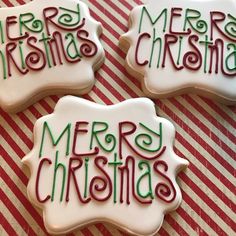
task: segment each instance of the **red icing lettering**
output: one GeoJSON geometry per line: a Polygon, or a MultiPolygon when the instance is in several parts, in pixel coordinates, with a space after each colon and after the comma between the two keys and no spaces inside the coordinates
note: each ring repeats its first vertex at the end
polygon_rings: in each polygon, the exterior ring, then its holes
{"type": "Polygon", "coordinates": [[[43,199],[40,197],[39,190],[39,182],[40,178],[41,170],[43,166],[43,165],[47,163],[49,165],[53,164],[52,163],[50,159],[45,158],[40,161],[36,177],[35,189],[37,201],[41,202],[39,203],[44,203],[50,199],[51,197],[52,196],[48,195],[43,199]]]}

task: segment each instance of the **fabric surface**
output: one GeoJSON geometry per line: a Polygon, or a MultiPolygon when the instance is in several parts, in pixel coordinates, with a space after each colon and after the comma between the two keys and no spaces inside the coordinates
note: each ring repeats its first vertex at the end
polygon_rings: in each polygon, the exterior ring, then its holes
{"type": "MultiPolygon", "coordinates": [[[[185,95],[169,99],[155,100],[157,113],[173,122],[177,130],[176,134],[175,149],[178,155],[189,160],[190,164],[189,168],[179,174],[178,181],[182,189],[183,199],[181,206],[175,211],[165,216],[164,224],[157,235],[236,235],[235,213],[236,173],[236,106],[226,106],[196,95],[185,95]]],[[[0,207],[1,221],[0,235],[47,235],[43,223],[41,210],[37,209],[28,201],[26,189],[29,175],[29,170],[21,164],[21,159],[33,148],[32,133],[35,121],[42,116],[52,112],[60,96],[50,96],[38,102],[24,111],[11,116],[0,109],[0,186],[0,207]]],[[[82,0],[89,5],[92,16],[103,24],[103,33],[101,40],[106,52],[106,62],[96,74],[96,83],[91,92],[83,97],[100,104],[113,104],[131,98],[144,96],[140,88],[140,83],[125,71],[124,64],[125,54],[118,46],[118,40],[121,34],[127,31],[129,10],[142,2],[137,0],[82,0]]],[[[107,223],[98,223],[74,232],[69,235],[102,236],[113,236],[128,235],[107,223]]],[[[0,7],[11,7],[29,2],[29,0],[1,0],[0,7]]]]}

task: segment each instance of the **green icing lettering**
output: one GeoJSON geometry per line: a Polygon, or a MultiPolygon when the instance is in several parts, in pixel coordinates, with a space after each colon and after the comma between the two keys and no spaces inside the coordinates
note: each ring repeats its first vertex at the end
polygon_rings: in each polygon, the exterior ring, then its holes
{"type": "Polygon", "coordinates": [[[151,169],[148,161],[140,161],[138,165],[139,169],[142,170],[146,167],[146,170],[138,179],[136,187],[136,190],[138,194],[141,198],[145,198],[150,197],[151,199],[155,199],[154,198],[152,190],[152,182],[151,175],[152,177],[151,170],[151,169]],[[142,180],[146,179],[147,177],[148,181],[148,191],[146,193],[142,193],[141,190],[141,184],[142,180]]]}
{"type": "Polygon", "coordinates": [[[186,31],[187,29],[187,24],[191,26],[190,27],[198,33],[201,34],[203,34],[207,32],[208,28],[207,22],[203,20],[199,20],[201,17],[201,12],[193,9],[186,9],[185,14],[185,18],[183,30],[186,31]]]}
{"type": "Polygon", "coordinates": [[[77,47],[76,40],[74,37],[75,36],[71,33],[69,33],[64,37],[68,40],[70,40],[70,41],[66,49],[68,55],[71,59],[75,59],[79,57],[81,58],[81,54],[80,56],[79,51],[77,47]]]}
{"type": "Polygon", "coordinates": [[[159,123],[159,133],[154,131],[143,124],[141,123],[138,124],[145,130],[149,133],[142,133],[136,136],[135,138],[135,142],[138,147],[145,151],[152,152],[156,152],[160,150],[162,146],[162,123],[159,123]],[[150,146],[154,143],[152,142],[157,139],[158,137],[159,139],[159,144],[155,149],[151,149],[147,147],[150,146]]]}
{"type": "Polygon", "coordinates": [[[207,67],[208,69],[207,61],[208,53],[208,49],[209,45],[210,45],[214,44],[212,42],[208,40],[208,36],[206,34],[205,36],[205,40],[203,41],[199,41],[199,43],[204,45],[205,46],[204,49],[204,73],[207,73],[207,67]]]}
{"type": "Polygon", "coordinates": [[[20,41],[19,44],[20,55],[21,61],[21,65],[22,69],[25,69],[26,67],[24,58],[23,51],[22,47],[23,41],[20,41]]]}
{"type": "Polygon", "coordinates": [[[4,44],[5,42],[5,38],[2,24],[2,21],[0,21],[0,29],[1,43],[4,44]]]}
{"type": "Polygon", "coordinates": [[[114,191],[113,200],[114,203],[117,203],[117,168],[118,166],[123,164],[122,162],[118,161],[117,160],[117,153],[115,153],[114,156],[114,161],[112,162],[107,163],[112,166],[114,166],[114,172],[113,170],[114,175],[113,179],[114,183],[113,181],[114,188],[113,186],[114,191]]]}
{"type": "Polygon", "coordinates": [[[96,140],[98,144],[104,151],[108,152],[112,152],[114,149],[116,145],[116,137],[112,134],[106,134],[105,136],[105,140],[106,144],[111,144],[111,147],[109,148],[108,149],[107,145],[103,145],[99,138],[99,135],[102,134],[107,131],[109,127],[107,123],[103,122],[93,122],[92,127],[92,131],[90,143],[90,149],[91,151],[93,147],[93,143],[94,139],[96,140]]]}
{"type": "Polygon", "coordinates": [[[54,200],[55,191],[57,175],[59,168],[63,171],[62,185],[60,197],[60,201],[62,202],[63,198],[65,183],[66,177],[66,166],[61,163],[58,163],[58,153],[59,153],[57,150],[56,154],[56,158],[54,168],[53,186],[52,190],[51,199],[52,203],[54,200]]]}
{"type": "Polygon", "coordinates": [[[49,54],[48,41],[51,39],[48,37],[46,37],[45,33],[42,33],[42,39],[39,40],[39,42],[43,42],[46,54],[46,56],[49,68],[50,68],[52,67],[50,58],[49,54]]]}
{"type": "Polygon", "coordinates": [[[60,17],[58,19],[58,23],[59,23],[65,26],[70,27],[77,26],[79,23],[81,19],[80,5],[78,3],[77,5],[77,9],[76,11],[62,7],[59,7],[59,9],[65,12],[67,13],[65,13],[60,15],[60,17]]]}
{"type": "Polygon", "coordinates": [[[43,22],[40,20],[35,20],[35,16],[31,13],[26,13],[24,14],[20,14],[19,19],[20,31],[20,35],[23,35],[23,28],[25,28],[31,32],[38,33],[42,32],[44,27],[43,22]],[[30,24],[31,22],[31,26],[30,24]]]}
{"type": "Polygon", "coordinates": [[[84,194],[84,198],[87,198],[88,192],[88,168],[89,158],[85,158],[85,183],[84,194]]]}
{"type": "Polygon", "coordinates": [[[234,17],[230,14],[227,15],[230,20],[231,21],[227,23],[224,28],[227,34],[235,39],[236,37],[236,18],[234,17]]]}
{"type": "Polygon", "coordinates": [[[6,79],[7,77],[7,68],[5,56],[2,51],[0,51],[0,55],[2,60],[3,74],[3,78],[6,79]]]}
{"type": "Polygon", "coordinates": [[[179,36],[179,47],[178,54],[177,65],[181,64],[180,63],[181,54],[182,50],[182,44],[183,36],[179,36]]]}
{"type": "Polygon", "coordinates": [[[48,131],[48,133],[51,139],[53,146],[57,146],[59,142],[66,133],[67,133],[67,137],[66,152],[66,156],[70,155],[69,154],[70,143],[71,129],[71,123],[68,124],[56,140],[52,133],[52,132],[47,122],[44,122],[43,129],[42,137],[41,142],[40,148],[39,157],[42,157],[43,153],[43,148],[45,137],[46,131],[48,131]]]}
{"type": "Polygon", "coordinates": [[[229,43],[227,46],[227,50],[230,50],[231,47],[233,50],[233,51],[229,53],[230,54],[226,56],[225,61],[226,68],[230,71],[232,71],[236,70],[236,45],[232,43],[229,43]]]}
{"type": "Polygon", "coordinates": [[[166,30],[167,22],[167,8],[163,9],[159,16],[157,16],[157,18],[153,20],[152,16],[150,14],[145,6],[142,9],[141,16],[139,24],[139,32],[138,30],[139,34],[142,30],[143,21],[144,15],[146,15],[150,21],[153,27],[157,22],[157,21],[163,17],[164,16],[163,32],[167,31],[166,30]]]}
{"type": "Polygon", "coordinates": [[[157,29],[153,28],[153,39],[151,53],[149,65],[149,67],[150,69],[152,65],[153,55],[156,43],[159,43],[159,51],[157,64],[157,68],[159,68],[160,61],[161,57],[162,47],[162,39],[160,37],[156,37],[156,30],[157,29]]]}

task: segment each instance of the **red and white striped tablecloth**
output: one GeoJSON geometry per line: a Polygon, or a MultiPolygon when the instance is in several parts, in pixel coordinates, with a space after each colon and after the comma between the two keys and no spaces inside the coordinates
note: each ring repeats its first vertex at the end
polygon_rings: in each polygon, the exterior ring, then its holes
{"type": "MultiPolygon", "coordinates": [[[[164,223],[158,235],[227,235],[231,236],[236,235],[236,217],[235,213],[236,207],[236,177],[236,106],[229,107],[214,102],[205,98],[194,95],[185,95],[174,98],[154,101],[159,115],[167,118],[173,122],[177,130],[175,148],[178,155],[187,158],[191,163],[188,169],[180,174],[178,180],[182,189],[183,201],[181,205],[176,211],[166,215],[164,223]]],[[[0,190],[0,220],[1,224],[0,235],[47,235],[43,223],[41,211],[37,209],[28,201],[26,191],[29,174],[27,167],[21,165],[21,160],[33,147],[32,134],[34,123],[40,117],[52,112],[60,96],[50,96],[40,101],[26,110],[15,115],[10,115],[0,110],[0,190]]],[[[106,51],[106,62],[96,74],[96,84],[91,92],[83,98],[102,104],[113,104],[131,98],[144,96],[140,88],[140,83],[125,71],[124,64],[125,54],[118,46],[118,40],[121,34],[127,31],[128,16],[131,9],[142,2],[138,0],[82,0],[89,5],[92,16],[102,23],[104,31],[101,39],[106,51]]],[[[127,234],[106,223],[98,223],[74,232],[69,235],[94,236],[118,236],[127,234]]],[[[10,7],[29,2],[29,0],[0,0],[0,7],[10,7]]]]}

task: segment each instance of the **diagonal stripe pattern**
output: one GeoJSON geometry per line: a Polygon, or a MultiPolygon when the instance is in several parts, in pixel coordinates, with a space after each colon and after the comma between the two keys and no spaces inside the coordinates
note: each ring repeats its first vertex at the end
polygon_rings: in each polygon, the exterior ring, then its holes
{"type": "MultiPolygon", "coordinates": [[[[236,106],[228,107],[196,95],[185,95],[169,99],[155,100],[157,113],[173,122],[177,130],[175,146],[177,154],[188,159],[191,163],[188,169],[179,175],[179,182],[182,189],[183,197],[182,205],[174,212],[166,216],[162,227],[157,235],[236,235],[236,196],[236,113],[236,106]]],[[[20,113],[13,115],[8,114],[0,109],[0,200],[0,219],[1,224],[0,235],[48,235],[43,224],[41,211],[33,207],[27,199],[26,188],[29,175],[28,169],[21,164],[21,159],[29,152],[33,145],[32,138],[33,127],[36,120],[42,116],[52,112],[60,96],[51,96],[42,100],[20,113]]],[[[106,52],[106,62],[96,74],[96,83],[92,91],[83,97],[94,102],[107,105],[117,103],[126,99],[143,96],[139,82],[125,71],[124,64],[125,54],[118,46],[118,40],[120,35],[127,31],[129,13],[132,8],[143,3],[139,0],[82,0],[89,5],[91,14],[94,18],[102,23],[104,29],[101,39],[106,52]]],[[[90,236],[120,236],[129,235],[106,223],[97,223],[67,235],[90,236]]],[[[1,0],[0,7],[10,7],[27,3],[31,0],[1,0]]]]}

